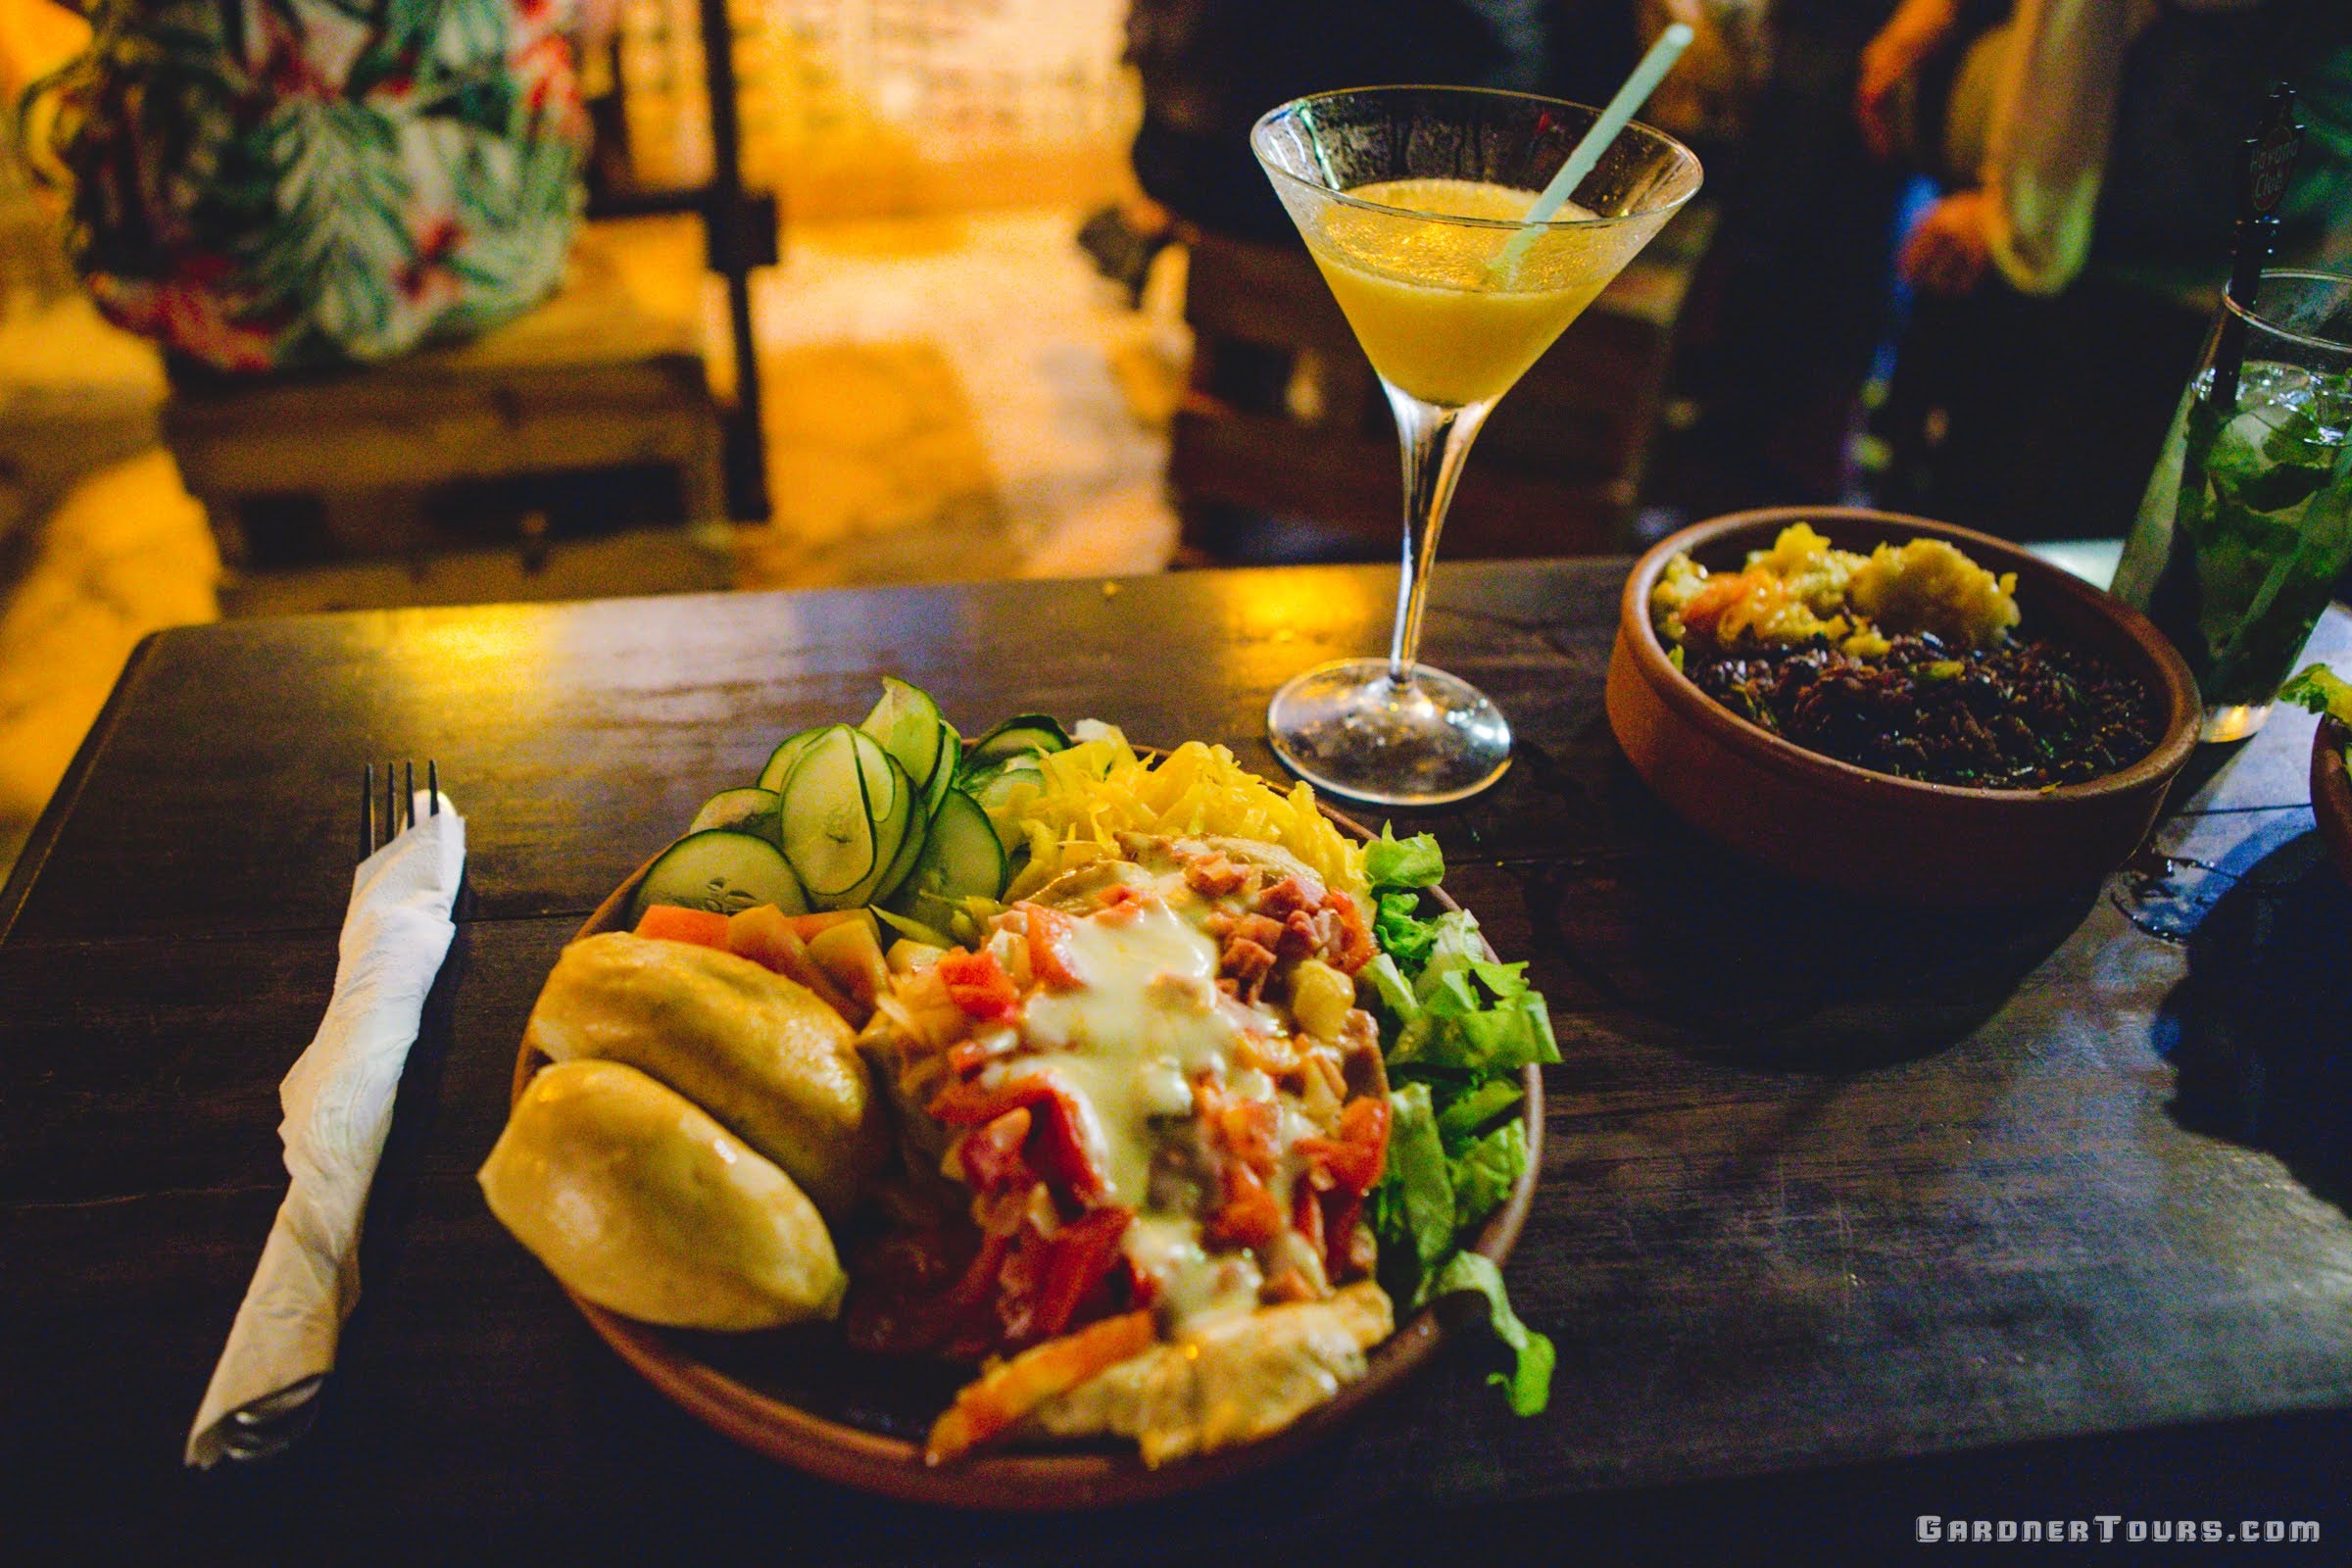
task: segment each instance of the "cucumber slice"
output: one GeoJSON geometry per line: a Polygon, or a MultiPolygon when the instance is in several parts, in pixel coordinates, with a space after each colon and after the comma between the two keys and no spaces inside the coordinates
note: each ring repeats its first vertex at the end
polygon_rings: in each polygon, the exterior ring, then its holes
{"type": "Polygon", "coordinates": [[[1049,714],[1018,714],[1005,720],[985,733],[966,748],[963,764],[967,771],[976,771],[987,764],[1036,752],[1060,752],[1073,744],[1060,722],[1049,714]]]}
{"type": "Polygon", "coordinates": [[[962,743],[956,731],[942,720],[942,747],[936,766],[923,791],[923,812],[926,821],[935,817],[943,801],[956,782],[961,755],[962,743]]]}
{"type": "Polygon", "coordinates": [[[932,822],[922,850],[889,908],[925,925],[945,931],[964,899],[974,897],[996,898],[1005,889],[1005,854],[995,829],[981,806],[961,791],[951,791],[943,802],[938,817],[932,822]]]}
{"type": "Polygon", "coordinates": [[[810,896],[823,907],[848,906],[836,901],[867,882],[895,857],[911,805],[898,782],[905,774],[876,741],[850,726],[836,724],[804,748],[782,789],[780,841],[785,856],[810,896]],[[895,816],[901,818],[886,850],[878,841],[881,828],[895,816]]]}
{"type": "Polygon", "coordinates": [[[772,792],[781,793],[794,765],[808,747],[836,726],[817,726],[795,733],[777,746],[764,765],[757,781],[757,787],[772,792]]]}
{"type": "Polygon", "coordinates": [[[688,834],[716,829],[746,833],[774,841],[776,833],[780,797],[772,790],[751,787],[724,790],[704,804],[688,826],[688,834]]]}
{"type": "Polygon", "coordinates": [[[917,687],[892,677],[883,677],[884,695],[858,727],[898,760],[919,789],[926,789],[941,763],[947,726],[934,701],[917,687]]]}
{"type": "Polygon", "coordinates": [[[1043,790],[1044,776],[1032,758],[1025,755],[985,773],[982,781],[966,790],[991,820],[1003,849],[1008,853],[1024,842],[1016,816],[1007,808],[1017,803],[1018,791],[1038,792],[1043,790]]]}
{"type": "Polygon", "coordinates": [[[657,858],[631,899],[628,923],[633,927],[652,904],[666,904],[731,914],[763,904],[774,904],[787,914],[807,913],[809,909],[802,888],[780,850],[769,840],[740,832],[714,829],[689,833],[657,858]]]}
{"type": "Polygon", "coordinates": [[[902,834],[900,846],[862,903],[866,905],[879,905],[887,901],[908,876],[927,839],[930,822],[926,808],[918,800],[902,834]]]}
{"type": "Polygon", "coordinates": [[[863,908],[879,901],[886,886],[895,888],[907,872],[920,849],[925,823],[918,813],[920,802],[916,789],[895,759],[882,752],[882,760],[892,775],[892,807],[874,821],[876,863],[874,871],[857,885],[826,900],[813,901],[819,908],[863,908]]]}

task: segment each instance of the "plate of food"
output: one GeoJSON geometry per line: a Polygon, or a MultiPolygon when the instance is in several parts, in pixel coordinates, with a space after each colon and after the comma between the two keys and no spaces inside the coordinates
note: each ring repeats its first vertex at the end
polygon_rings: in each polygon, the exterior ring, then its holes
{"type": "Polygon", "coordinates": [[[1511,1313],[1498,1271],[1525,1218],[1542,1158],[1542,1063],[1559,1059],[1543,1001],[1443,890],[1435,841],[1378,836],[1200,743],[1138,752],[1113,728],[1018,714],[967,743],[921,691],[892,680],[871,714],[785,738],[757,781],[719,795],[590,917],[550,973],[519,1050],[509,1124],[480,1175],[491,1209],[556,1276],[594,1330],[665,1396],[736,1442],[834,1481],[907,1499],[998,1508],[1068,1508],[1160,1496],[1259,1467],[1311,1443],[1396,1386],[1441,1343],[1437,1299],[1470,1293],[1513,1356],[1501,1396],[1525,1414],[1543,1407],[1553,1353],[1511,1313]]]}
{"type": "Polygon", "coordinates": [[[2352,686],[2324,664],[2314,663],[2296,674],[2281,689],[2279,697],[2323,715],[2313,739],[2310,785],[2316,824],[2340,875],[2352,882],[2352,686]]]}
{"type": "Polygon", "coordinates": [[[2200,703],[2186,665],[2147,619],[2110,596],[2000,539],[1926,519],[1854,509],[1772,509],[1702,522],[1663,540],[1638,562],[1625,589],[1606,689],[1610,724],[1633,767],[1674,811],[1701,831],[1784,874],[1858,896],[1916,905],[1991,906],[2057,897],[2094,886],[2139,845],[2195,744],[2200,703]]]}

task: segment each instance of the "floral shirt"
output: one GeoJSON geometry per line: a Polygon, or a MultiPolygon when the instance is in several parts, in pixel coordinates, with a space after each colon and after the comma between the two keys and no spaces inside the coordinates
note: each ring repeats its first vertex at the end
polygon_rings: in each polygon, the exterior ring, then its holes
{"type": "Polygon", "coordinates": [[[572,0],[97,0],[92,50],[34,91],[53,111],[46,139],[74,185],[70,246],[104,314],[180,355],[224,370],[248,370],[383,360],[428,341],[467,337],[527,311],[557,285],[580,204],[578,177],[589,140],[567,29],[572,0]]]}

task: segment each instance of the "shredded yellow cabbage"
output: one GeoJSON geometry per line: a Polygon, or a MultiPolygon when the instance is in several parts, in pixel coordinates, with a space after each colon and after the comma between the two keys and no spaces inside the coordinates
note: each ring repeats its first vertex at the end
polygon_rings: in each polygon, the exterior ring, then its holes
{"type": "Polygon", "coordinates": [[[1362,903],[1368,895],[1361,847],[1344,835],[1318,810],[1311,787],[1300,781],[1286,793],[1241,765],[1226,748],[1195,741],[1177,748],[1154,766],[1140,758],[1117,729],[1109,730],[1061,752],[1038,756],[1040,783],[1012,787],[991,806],[990,815],[1007,844],[1026,843],[1031,858],[1003,896],[1006,904],[1027,897],[1063,872],[1117,852],[1116,834],[1123,832],[1180,836],[1234,836],[1281,845],[1327,882],[1362,903]]]}

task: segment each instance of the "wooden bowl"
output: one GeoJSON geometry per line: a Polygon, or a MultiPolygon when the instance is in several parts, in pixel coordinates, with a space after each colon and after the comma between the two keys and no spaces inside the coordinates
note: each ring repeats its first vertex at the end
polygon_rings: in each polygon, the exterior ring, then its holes
{"type": "Polygon", "coordinates": [[[2338,872],[2352,882],[2352,770],[2347,767],[2345,747],[2352,742],[2352,731],[2331,717],[2324,717],[2314,736],[2310,780],[2313,808],[2317,824],[2338,872]]]}
{"type": "Polygon", "coordinates": [[[1997,906],[2060,896],[2091,886],[2130,856],[2157,818],[2171,781],[2195,748],[2201,708],[2192,677],[2178,654],[2146,618],[2102,591],[2002,540],[1943,523],[1868,510],[1782,508],[1742,513],[1696,524],[1663,540],[1639,560],[1626,585],[1605,692],[1610,725],[1634,769],[1690,825],[1781,873],[1864,898],[1919,906],[1997,906]],[[2023,629],[2093,651],[2154,691],[2164,711],[2163,735],[2150,755],[2116,774],[2043,791],[1972,788],[1914,782],[1806,751],[1734,714],[1674,668],[1650,619],[1651,592],[1672,556],[1686,551],[1709,569],[1733,568],[1798,520],[1808,522],[1839,548],[1867,553],[1881,543],[1944,538],[1995,573],[2016,572],[2023,629]]]}
{"type": "MultiPolygon", "coordinates": [[[[765,1335],[702,1334],[652,1326],[617,1314],[566,1291],[591,1327],[662,1394],[725,1436],[753,1449],[830,1481],[908,1501],[1004,1510],[1063,1510],[1140,1501],[1194,1490],[1260,1469],[1312,1445],[1396,1387],[1437,1350],[1446,1333],[1433,1308],[1424,1306],[1369,1353],[1367,1375],[1284,1430],[1256,1443],[1148,1468],[1128,1444],[985,1452],[939,1468],[923,1464],[920,1436],[969,1371],[945,1378],[938,1364],[855,1351],[831,1324],[765,1335]]],[[[1500,1264],[1508,1255],[1528,1215],[1542,1164],[1544,1102],[1541,1070],[1532,1064],[1523,1073],[1527,1168],[1471,1248],[1500,1264]]],[[[612,893],[574,938],[625,928],[625,910],[651,860],[612,893]]],[[[547,1058],[526,1047],[519,1052],[511,1098],[518,1097],[547,1058]]],[[[1361,825],[1326,808],[1326,815],[1358,840],[1372,837],[1361,825]]],[[[1460,906],[1435,889],[1435,901],[1449,910],[1460,906]]]]}

